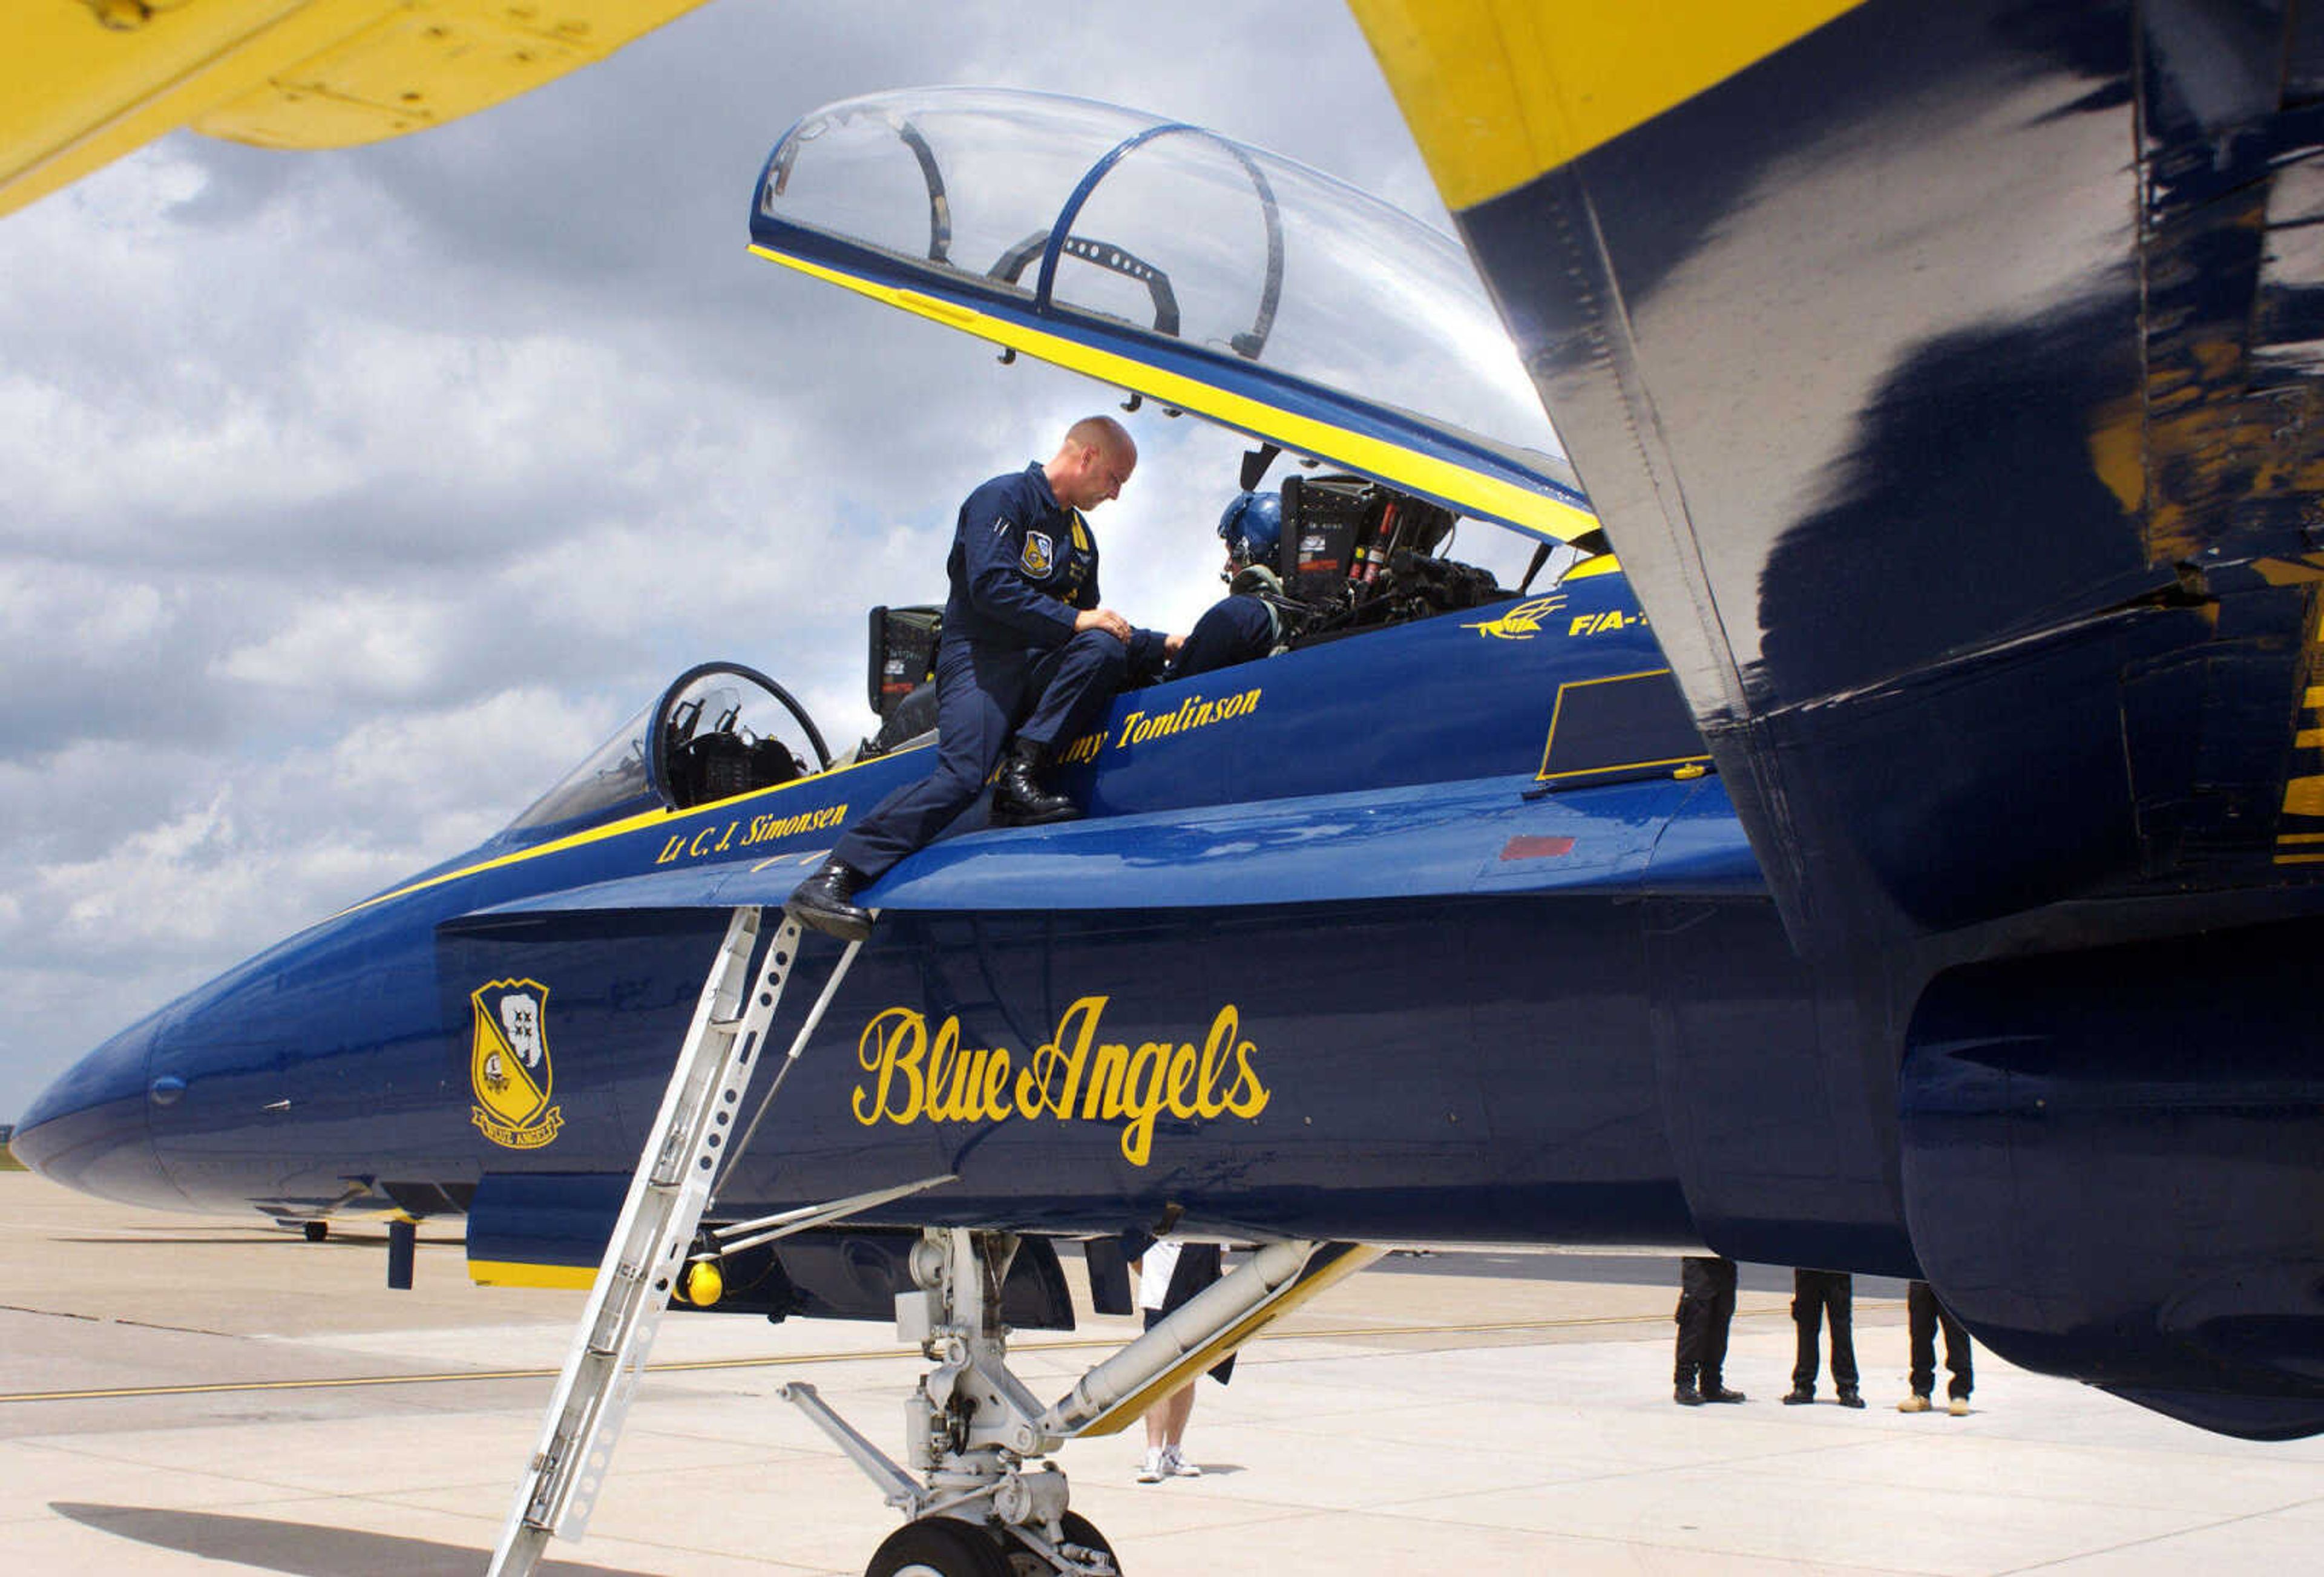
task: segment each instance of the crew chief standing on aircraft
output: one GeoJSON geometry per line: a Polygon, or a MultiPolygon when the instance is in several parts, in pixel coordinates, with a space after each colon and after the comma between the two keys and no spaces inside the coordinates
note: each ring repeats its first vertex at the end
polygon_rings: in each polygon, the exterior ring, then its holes
{"type": "Polygon", "coordinates": [[[853,901],[856,892],[939,834],[974,801],[999,761],[991,811],[995,824],[1037,825],[1075,817],[1079,807],[1040,782],[1054,745],[1070,741],[1099,716],[1132,672],[1157,673],[1183,639],[1133,628],[1118,613],[1099,604],[1097,548],[1081,512],[1118,496],[1138,458],[1130,433],[1111,418],[1093,415],[1074,424],[1053,459],[984,483],[962,505],[947,566],[951,586],[936,659],[939,738],[935,769],[927,778],[891,794],[842,837],[826,863],[791,894],[785,911],[802,924],[852,942],[869,936],[872,915],[853,901]]]}

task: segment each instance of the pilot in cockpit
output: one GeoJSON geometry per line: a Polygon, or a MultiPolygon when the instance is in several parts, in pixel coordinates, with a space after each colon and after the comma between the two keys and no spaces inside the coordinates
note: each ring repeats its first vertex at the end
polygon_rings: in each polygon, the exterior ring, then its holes
{"type": "Polygon", "coordinates": [[[1244,490],[1228,505],[1216,528],[1227,549],[1227,559],[1221,577],[1229,583],[1230,595],[1212,605],[1196,622],[1167,669],[1167,678],[1181,678],[1268,656],[1283,641],[1282,620],[1274,601],[1283,590],[1274,568],[1282,535],[1281,494],[1244,490]]]}

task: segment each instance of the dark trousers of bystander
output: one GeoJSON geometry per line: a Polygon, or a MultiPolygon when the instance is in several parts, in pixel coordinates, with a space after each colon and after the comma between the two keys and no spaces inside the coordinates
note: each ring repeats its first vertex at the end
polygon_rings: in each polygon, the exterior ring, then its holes
{"type": "Polygon", "coordinates": [[[1680,1297],[1674,1317],[1678,1325],[1675,1377],[1681,1387],[1698,1382],[1705,1393],[1715,1390],[1721,1381],[1731,1319],[1735,1309],[1738,1270],[1736,1262],[1725,1259],[1690,1257],[1682,1260],[1680,1297]]]}
{"type": "Polygon", "coordinates": [[[1907,1298],[1912,1392],[1918,1397],[1932,1396],[1934,1376],[1934,1337],[1940,1325],[1943,1331],[1950,1397],[1966,1399],[1971,1395],[1974,1380],[1970,1338],[1963,1326],[1935,1297],[1928,1283],[1916,1280],[1910,1283],[1907,1298]]]}
{"type": "Polygon", "coordinates": [[[1836,1388],[1844,1394],[1857,1390],[1859,1379],[1852,1342],[1852,1277],[1849,1273],[1795,1268],[1792,1314],[1796,1327],[1796,1352],[1793,1380],[1795,1392],[1812,1392],[1820,1368],[1820,1334],[1828,1319],[1831,1332],[1831,1373],[1836,1388]]]}

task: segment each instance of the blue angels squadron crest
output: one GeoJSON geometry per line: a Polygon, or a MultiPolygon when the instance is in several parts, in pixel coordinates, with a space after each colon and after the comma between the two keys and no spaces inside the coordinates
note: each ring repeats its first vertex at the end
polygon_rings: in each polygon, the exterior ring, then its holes
{"type": "Polygon", "coordinates": [[[1055,561],[1055,544],[1048,535],[1039,531],[1028,530],[1026,535],[1021,558],[1022,567],[1027,574],[1038,577],[1047,576],[1055,561]]]}
{"type": "Polygon", "coordinates": [[[472,1109],[472,1123],[493,1143],[520,1151],[539,1148],[553,1141],[562,1125],[561,1110],[549,1103],[554,1075],[544,1021],[548,987],[530,979],[493,981],[473,991],[474,1024],[471,1065],[472,1085],[477,1104],[472,1109]]]}

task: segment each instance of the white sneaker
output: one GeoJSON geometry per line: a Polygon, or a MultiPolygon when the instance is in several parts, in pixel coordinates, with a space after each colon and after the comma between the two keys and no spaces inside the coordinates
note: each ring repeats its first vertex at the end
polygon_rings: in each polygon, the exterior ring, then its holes
{"type": "Polygon", "coordinates": [[[1167,1476],[1178,1478],[1197,1478],[1203,1475],[1203,1468],[1185,1460],[1177,1445],[1162,1448],[1162,1467],[1167,1476]]]}
{"type": "Polygon", "coordinates": [[[1155,1483],[1162,1481],[1167,1474],[1167,1453],[1166,1448],[1156,1447],[1148,1449],[1136,1473],[1136,1481],[1141,1483],[1155,1483]]]}

